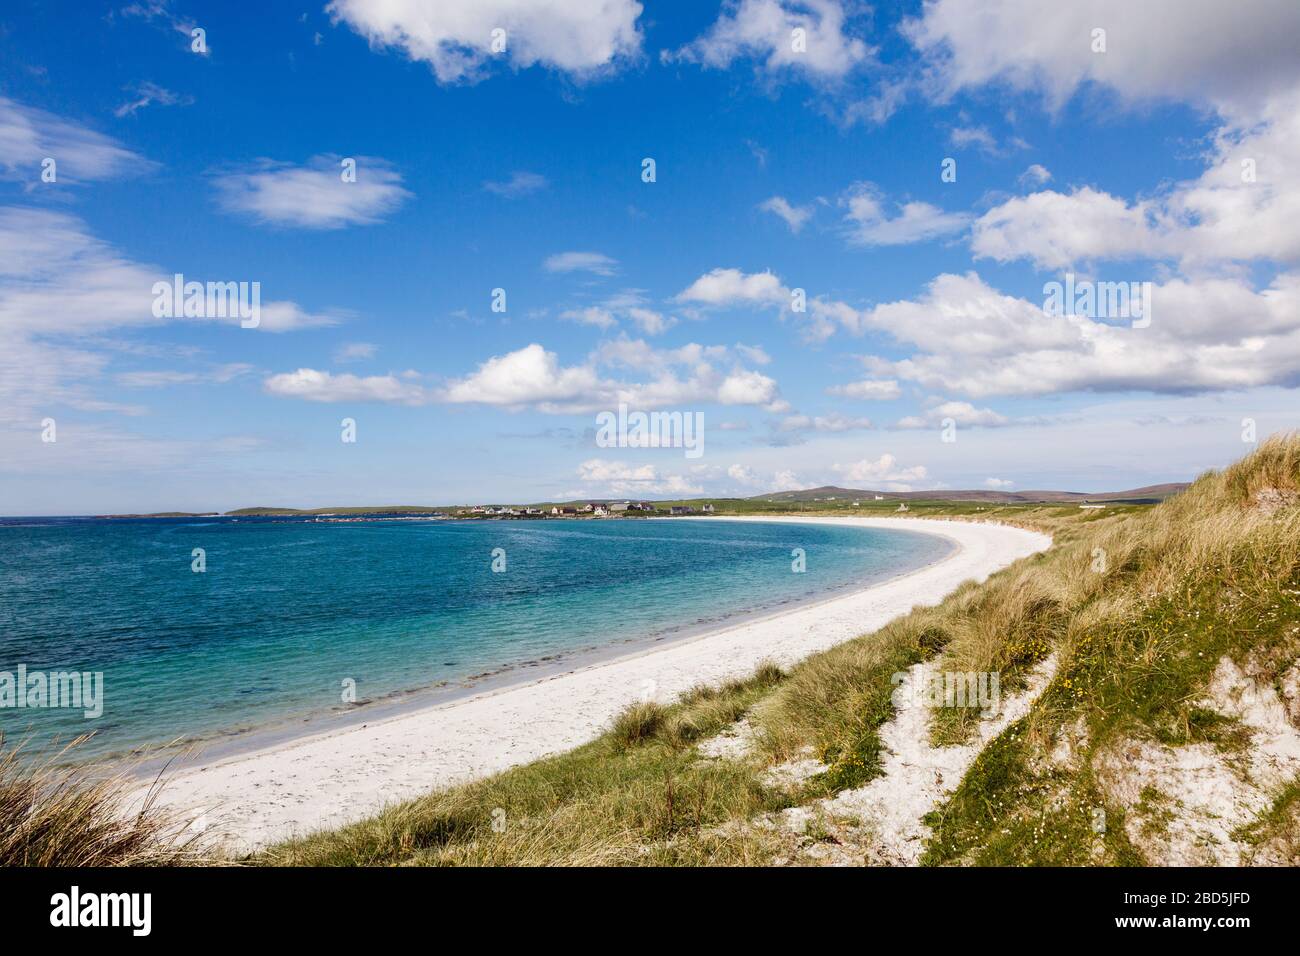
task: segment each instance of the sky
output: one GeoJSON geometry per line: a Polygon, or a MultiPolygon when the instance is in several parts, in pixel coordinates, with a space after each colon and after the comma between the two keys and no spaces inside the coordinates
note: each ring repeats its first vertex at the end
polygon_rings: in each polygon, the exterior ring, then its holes
{"type": "Polygon", "coordinates": [[[873,489],[1115,490],[1184,479],[1229,463],[1300,418],[1300,5],[1291,0],[1099,0],[1046,7],[1035,0],[861,4],[852,0],[336,0],[328,4],[9,2],[0,11],[0,515],[33,515],[695,496],[743,496],[828,484],[873,489]],[[703,454],[602,443],[597,417],[620,408],[703,416],[703,454]],[[179,273],[186,282],[257,284],[257,320],[159,307],[159,288],[179,273]],[[1143,309],[1050,296],[1069,287],[1138,290],[1143,309]]]}

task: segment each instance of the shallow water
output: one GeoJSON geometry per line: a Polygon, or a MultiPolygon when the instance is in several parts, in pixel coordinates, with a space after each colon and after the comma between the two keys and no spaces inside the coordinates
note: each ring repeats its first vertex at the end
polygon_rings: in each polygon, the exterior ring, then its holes
{"type": "Polygon", "coordinates": [[[912,570],[939,558],[949,546],[940,538],[903,531],[802,524],[683,521],[408,521],[335,524],[288,519],[0,519],[0,672],[103,672],[103,716],[87,720],[81,710],[0,707],[0,727],[9,739],[30,735],[32,747],[94,730],[81,756],[95,756],[184,738],[201,739],[343,708],[349,680],[359,701],[381,700],[419,688],[461,684],[486,675],[632,642],[686,633],[912,570]],[[191,570],[195,548],[205,550],[206,572],[191,570]],[[794,549],[804,549],[807,571],[794,573],[794,549]]]}

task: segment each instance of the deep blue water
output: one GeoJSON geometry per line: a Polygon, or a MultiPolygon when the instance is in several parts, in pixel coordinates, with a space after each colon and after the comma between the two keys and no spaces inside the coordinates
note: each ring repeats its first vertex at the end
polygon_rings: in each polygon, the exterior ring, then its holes
{"type": "Polygon", "coordinates": [[[358,699],[371,700],[504,670],[529,668],[537,661],[690,631],[743,614],[759,613],[921,566],[945,552],[946,542],[916,533],[813,525],[680,521],[418,521],[333,524],[293,520],[169,519],[133,520],[0,518],[0,672],[73,670],[104,672],[104,713],[93,720],[71,710],[0,708],[0,728],[9,740],[30,735],[33,745],[94,730],[86,756],[199,737],[342,709],[343,680],[355,679],[358,699]],[[793,548],[806,551],[806,573],[792,573],[793,548]],[[206,551],[206,572],[191,571],[194,548],[206,551]],[[506,571],[492,572],[493,549],[504,548],[506,571]]]}

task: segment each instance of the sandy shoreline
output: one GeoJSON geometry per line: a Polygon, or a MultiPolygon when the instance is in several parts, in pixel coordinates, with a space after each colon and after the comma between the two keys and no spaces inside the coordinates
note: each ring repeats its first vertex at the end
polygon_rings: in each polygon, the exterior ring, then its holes
{"type": "Polygon", "coordinates": [[[649,696],[666,703],[694,685],[745,676],[763,659],[785,665],[877,628],[915,606],[936,603],[967,579],[981,579],[1011,562],[1050,546],[1047,536],[1007,526],[922,519],[872,518],[762,518],[702,518],[709,521],[822,522],[940,534],[957,545],[946,557],[919,570],[817,603],[734,624],[688,639],[412,712],[297,739],[185,770],[169,778],[161,803],[203,818],[204,825],[231,849],[248,849],[286,837],[367,817],[386,805],[578,746],[597,735],[627,703],[649,696]]]}

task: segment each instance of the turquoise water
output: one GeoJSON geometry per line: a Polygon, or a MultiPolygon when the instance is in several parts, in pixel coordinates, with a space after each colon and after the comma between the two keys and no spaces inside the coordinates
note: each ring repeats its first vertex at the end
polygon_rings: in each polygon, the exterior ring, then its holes
{"type": "Polygon", "coordinates": [[[93,756],[186,738],[197,739],[343,709],[343,681],[355,680],[357,700],[381,701],[420,688],[462,686],[487,674],[519,672],[521,679],[586,652],[672,636],[829,594],[859,582],[889,577],[936,560],[950,547],[942,539],[907,532],[814,525],[681,521],[414,521],[335,524],[288,520],[168,519],[137,521],[82,519],[0,519],[0,670],[103,672],[103,715],[89,720],[79,710],[0,708],[0,728],[9,739],[29,735],[33,744],[95,731],[83,755],[93,756]],[[206,573],[190,570],[195,547],[206,552],[206,573]],[[792,573],[794,548],[806,552],[806,573],[792,573]],[[492,572],[493,550],[504,549],[505,571],[492,572]]]}

